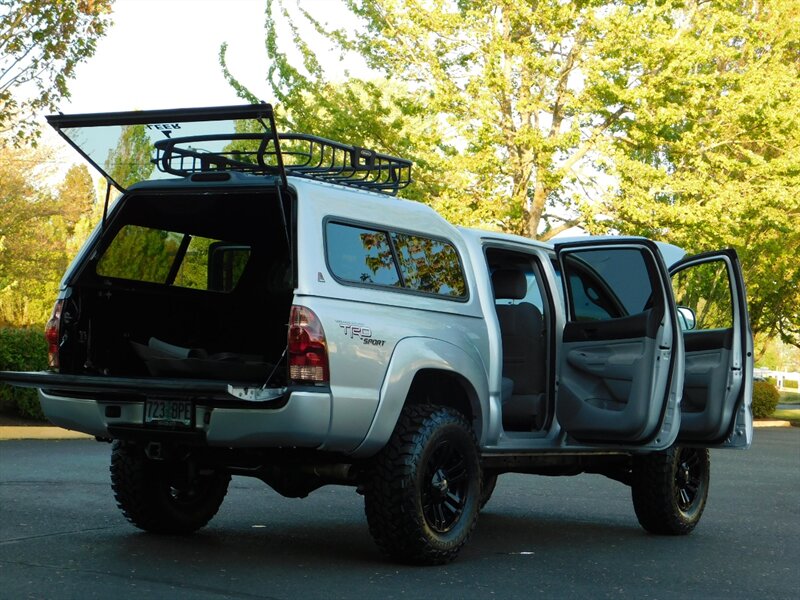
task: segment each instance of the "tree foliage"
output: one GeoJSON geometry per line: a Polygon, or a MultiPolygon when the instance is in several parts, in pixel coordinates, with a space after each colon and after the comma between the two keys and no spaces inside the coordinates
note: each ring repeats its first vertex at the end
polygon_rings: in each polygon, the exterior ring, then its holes
{"type": "Polygon", "coordinates": [[[90,230],[96,208],[93,184],[87,168],[83,166],[72,167],[54,191],[36,182],[47,178],[41,167],[48,164],[46,154],[40,150],[6,148],[0,148],[0,326],[14,326],[41,325],[47,319],[56,296],[59,282],[69,261],[90,230]]]}
{"type": "MultiPolygon", "coordinates": [[[[516,1],[512,0],[342,0],[353,15],[354,29],[330,29],[319,16],[301,8],[301,17],[344,56],[361,55],[377,75],[369,81],[346,76],[347,59],[342,61],[343,72],[327,73],[294,17],[280,0],[266,0],[267,81],[282,111],[281,124],[413,158],[417,185],[412,197],[428,202],[453,221],[546,239],[574,224],[595,232],[641,234],[671,241],[693,251],[731,245],[739,250],[749,288],[751,315],[755,331],[779,334],[795,344],[800,336],[798,254],[798,161],[800,16],[798,0],[715,0],[516,1]],[[283,51],[287,42],[294,45],[294,54],[283,51]]],[[[226,67],[224,45],[220,57],[226,77],[243,98],[256,99],[226,67]]]]}
{"type": "Polygon", "coordinates": [[[117,145],[110,152],[105,162],[104,169],[114,181],[127,188],[135,183],[148,179],[155,167],[151,159],[152,145],[144,125],[128,125],[123,127],[117,145]]]}
{"type": "Polygon", "coordinates": [[[42,111],[54,110],[63,98],[69,97],[68,80],[74,76],[75,67],[94,54],[97,40],[104,35],[110,24],[109,16],[113,0],[0,0],[0,139],[10,137],[17,145],[35,138],[38,129],[34,116],[42,111]]]}
{"type": "MultiPolygon", "coordinates": [[[[738,249],[748,287],[750,316],[754,331],[798,345],[800,338],[800,202],[800,32],[800,4],[795,0],[763,3],[730,3],[731,10],[722,11],[699,4],[679,26],[685,33],[660,51],[675,65],[659,73],[658,95],[639,99],[630,126],[617,137],[611,151],[619,184],[616,192],[605,198],[604,212],[612,219],[589,226],[595,232],[615,231],[661,238],[693,251],[729,246],[738,249]],[[679,61],[690,59],[694,76],[688,79],[679,61]]],[[[626,35],[621,22],[614,34],[626,35]]],[[[645,31],[643,45],[650,41],[645,31]]]]}

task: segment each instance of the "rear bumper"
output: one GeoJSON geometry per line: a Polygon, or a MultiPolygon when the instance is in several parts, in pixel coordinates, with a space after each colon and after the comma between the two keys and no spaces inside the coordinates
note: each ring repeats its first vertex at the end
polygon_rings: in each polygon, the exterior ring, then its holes
{"type": "Polygon", "coordinates": [[[316,448],[325,443],[330,427],[332,402],[330,392],[295,391],[291,393],[288,400],[279,407],[261,407],[257,405],[242,407],[214,407],[197,404],[195,408],[195,427],[192,431],[144,426],[144,403],[135,401],[122,402],[114,400],[105,401],[87,398],[69,397],[39,390],[40,401],[45,415],[55,425],[103,438],[127,438],[182,441],[212,446],[266,448],[291,447],[316,448]]]}

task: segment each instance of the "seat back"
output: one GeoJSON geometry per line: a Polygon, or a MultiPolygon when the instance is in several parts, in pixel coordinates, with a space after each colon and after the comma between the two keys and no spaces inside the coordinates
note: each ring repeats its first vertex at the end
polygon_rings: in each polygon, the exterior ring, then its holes
{"type": "MultiPolygon", "coordinates": [[[[544,339],[544,321],[541,311],[531,303],[523,302],[517,304],[497,305],[496,309],[502,337],[503,359],[503,376],[514,382],[512,399],[504,404],[504,426],[511,429],[528,429],[535,424],[536,418],[542,411],[543,394],[545,390],[546,357],[544,339]]],[[[516,269],[498,269],[491,276],[496,299],[521,300],[527,295],[527,282],[523,272],[516,269]]]]}

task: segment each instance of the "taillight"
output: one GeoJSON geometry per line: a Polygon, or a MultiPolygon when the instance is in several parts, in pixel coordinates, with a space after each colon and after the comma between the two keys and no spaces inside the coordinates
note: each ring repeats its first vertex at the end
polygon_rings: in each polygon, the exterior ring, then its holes
{"type": "Polygon", "coordinates": [[[288,333],[288,350],[289,378],[292,383],[324,383],[329,381],[329,369],[325,335],[321,324],[314,312],[305,307],[292,305],[288,333]]]}
{"type": "Polygon", "coordinates": [[[63,300],[58,300],[55,304],[50,318],[47,322],[45,328],[45,336],[48,347],[48,361],[50,369],[58,369],[59,365],[60,322],[62,313],[63,304],[63,300]]]}

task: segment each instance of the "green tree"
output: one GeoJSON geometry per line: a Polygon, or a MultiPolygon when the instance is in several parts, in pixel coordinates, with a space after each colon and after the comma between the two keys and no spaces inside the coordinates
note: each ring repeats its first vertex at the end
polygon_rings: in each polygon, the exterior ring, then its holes
{"type": "MultiPolygon", "coordinates": [[[[280,0],[266,0],[267,81],[281,108],[282,125],[328,134],[414,159],[423,198],[452,220],[546,239],[576,223],[596,232],[642,233],[684,245],[689,251],[730,244],[740,250],[749,287],[752,322],[757,331],[777,333],[796,344],[799,334],[797,260],[798,155],[797,148],[800,30],[797,0],[774,0],[763,3],[740,0],[589,1],[435,0],[342,0],[353,14],[354,31],[332,30],[307,9],[301,16],[342,53],[359,53],[377,74],[375,80],[341,79],[326,72],[280,0]],[[288,40],[300,54],[298,65],[282,49],[288,40]]],[[[227,78],[243,98],[256,99],[226,67],[224,45],[220,57],[227,78]]]]}
{"type": "Polygon", "coordinates": [[[0,148],[0,326],[42,325],[49,314],[58,289],[59,282],[71,256],[88,233],[89,215],[94,208],[94,193],[91,179],[85,166],[71,168],[55,192],[36,182],[45,179],[41,166],[49,164],[47,154],[41,150],[7,148],[0,148]]]}
{"type": "Polygon", "coordinates": [[[111,177],[115,181],[124,187],[128,187],[134,183],[148,179],[155,167],[151,160],[151,155],[153,148],[144,125],[129,125],[123,127],[116,147],[110,151],[105,163],[105,170],[111,177]]]}
{"type": "MultiPolygon", "coordinates": [[[[656,71],[659,84],[651,96],[641,97],[635,105],[635,121],[619,135],[611,152],[620,187],[605,199],[604,213],[612,218],[591,225],[595,232],[615,231],[661,238],[695,252],[728,245],[738,249],[748,287],[750,316],[755,331],[796,345],[800,344],[800,198],[800,27],[800,3],[793,0],[760,4],[738,3],[739,11],[711,11],[699,4],[680,27],[686,34],[661,50],[670,66],[645,64],[645,72],[656,71]],[[679,61],[691,59],[695,75],[688,80],[679,61]],[[702,44],[692,44],[691,39],[702,40],[702,44]]],[[[656,23],[631,43],[646,46],[662,24],[656,23]]],[[[631,38],[621,21],[608,37],[631,38]]],[[[608,92],[614,97],[624,98],[626,91],[618,87],[608,92]]]]}
{"type": "Polygon", "coordinates": [[[42,111],[54,110],[62,99],[69,97],[68,80],[74,76],[75,67],[94,54],[97,40],[104,35],[110,24],[109,16],[113,0],[0,0],[0,141],[11,138],[16,145],[35,139],[38,134],[38,126],[34,116],[42,111]]]}

